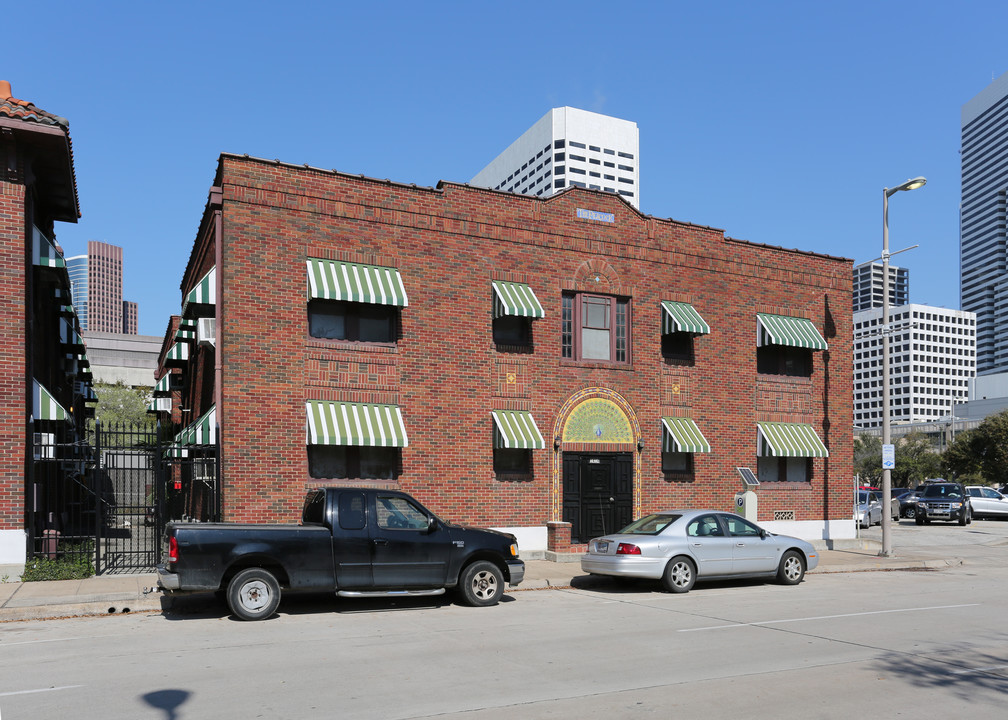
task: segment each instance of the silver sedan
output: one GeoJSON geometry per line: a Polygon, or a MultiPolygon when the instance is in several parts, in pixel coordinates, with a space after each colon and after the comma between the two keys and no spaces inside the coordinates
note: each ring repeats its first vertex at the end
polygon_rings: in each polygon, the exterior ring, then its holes
{"type": "Polygon", "coordinates": [[[581,569],[590,574],[662,580],[664,587],[674,593],[688,592],[696,581],[729,578],[774,578],[786,585],[799,584],[807,571],[818,564],[817,550],[809,543],[797,538],[774,534],[735,514],[709,510],[671,510],[648,515],[635,521],[620,531],[590,540],[587,553],[581,557],[581,569]]]}

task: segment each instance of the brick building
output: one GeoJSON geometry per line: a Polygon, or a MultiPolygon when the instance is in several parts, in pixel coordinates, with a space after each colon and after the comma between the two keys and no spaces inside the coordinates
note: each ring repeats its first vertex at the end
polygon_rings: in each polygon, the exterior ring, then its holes
{"type": "Polygon", "coordinates": [[[77,498],[61,491],[65,479],[78,468],[72,458],[95,398],[79,322],[70,299],[70,281],[64,256],[55,238],[56,222],[78,222],[79,206],[68,120],[42,110],[29,101],[13,98],[9,81],[0,81],[0,564],[21,564],[45,537],[44,532],[64,533],[63,510],[77,498]]]}
{"type": "Polygon", "coordinates": [[[185,339],[172,319],[162,365],[182,368],[180,402],[195,419],[178,437],[219,442],[223,516],[225,520],[292,521],[307,487],[345,482],[395,485],[453,519],[512,529],[525,552],[565,551],[644,512],[673,505],[731,508],[742,485],[737,467],[751,467],[758,475],[758,521],[772,528],[812,538],[851,537],[851,261],[736,240],[715,229],[643,215],[614,194],[573,188],[545,200],[451,183],[425,188],[224,153],[182,282],[181,323],[196,332],[185,339]]]}

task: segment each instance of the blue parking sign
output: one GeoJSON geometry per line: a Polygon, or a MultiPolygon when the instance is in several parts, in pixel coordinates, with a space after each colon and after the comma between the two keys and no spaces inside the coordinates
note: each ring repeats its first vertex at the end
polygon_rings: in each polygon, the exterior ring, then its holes
{"type": "Polygon", "coordinates": [[[893,444],[882,444],[882,469],[895,469],[895,453],[893,444]]]}

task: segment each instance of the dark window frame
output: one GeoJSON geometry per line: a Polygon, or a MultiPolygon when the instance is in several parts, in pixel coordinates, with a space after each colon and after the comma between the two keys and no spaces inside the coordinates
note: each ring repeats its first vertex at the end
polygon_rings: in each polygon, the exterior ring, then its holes
{"type": "Polygon", "coordinates": [[[385,346],[394,346],[399,340],[401,333],[401,315],[399,306],[325,299],[321,298],[313,298],[308,301],[306,312],[309,338],[316,341],[385,346]],[[375,320],[375,316],[367,319],[366,315],[383,316],[382,320],[387,323],[387,339],[377,340],[361,340],[361,319],[375,320]],[[344,325],[343,336],[328,336],[315,334],[314,320],[324,315],[336,316],[342,314],[344,325]]]}
{"type": "Polygon", "coordinates": [[[356,480],[393,481],[398,479],[402,472],[402,458],[401,447],[382,447],[335,445],[307,445],[309,476],[314,479],[329,480],[356,480]],[[362,461],[373,462],[382,455],[389,456],[384,460],[388,469],[387,474],[362,476],[362,461]],[[342,463],[345,469],[343,473],[322,472],[321,464],[342,463]],[[345,455],[342,459],[332,457],[326,458],[325,455],[336,455],[341,452],[345,455]]]}
{"type": "Polygon", "coordinates": [[[757,374],[791,377],[811,377],[814,363],[811,349],[782,345],[769,344],[757,347],[757,374]]]}

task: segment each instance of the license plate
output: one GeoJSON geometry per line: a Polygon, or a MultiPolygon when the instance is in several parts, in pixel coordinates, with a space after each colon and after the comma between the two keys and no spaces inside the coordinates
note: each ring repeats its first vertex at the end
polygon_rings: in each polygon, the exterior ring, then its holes
{"type": "Polygon", "coordinates": [[[597,542],[596,545],[596,551],[600,553],[605,553],[608,551],[609,543],[607,542],[597,542]]]}

